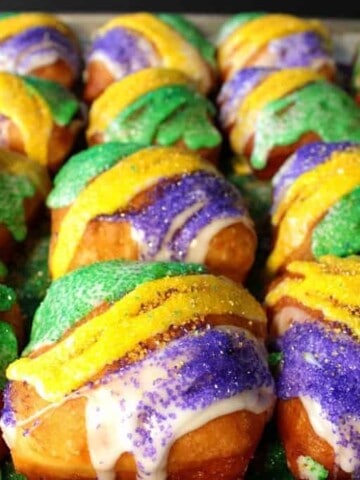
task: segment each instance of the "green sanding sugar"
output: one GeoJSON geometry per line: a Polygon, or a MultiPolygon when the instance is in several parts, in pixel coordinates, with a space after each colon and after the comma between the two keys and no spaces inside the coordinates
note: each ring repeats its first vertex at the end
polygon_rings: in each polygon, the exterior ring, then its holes
{"type": "Polygon", "coordinates": [[[116,302],[139,285],[159,278],[203,273],[207,270],[203,266],[196,264],[190,264],[159,262],[152,262],[146,263],[115,260],[106,262],[97,263],[75,270],[53,282],[48,290],[45,298],[36,312],[32,327],[30,342],[23,354],[29,353],[44,344],[50,344],[58,340],[67,330],[101,304],[105,302],[116,302]]]}
{"type": "Polygon", "coordinates": [[[11,461],[8,461],[4,462],[1,468],[1,472],[2,476],[0,476],[0,479],[5,480],[26,480],[26,477],[22,474],[16,472],[13,465],[11,461]]]}
{"type": "Polygon", "coordinates": [[[0,172],[0,223],[6,226],[16,241],[23,241],[26,235],[27,229],[25,219],[24,199],[33,196],[35,193],[35,187],[27,177],[23,176],[17,176],[3,172],[0,172]],[[12,207],[8,208],[10,204],[12,207]]]}
{"type": "Polygon", "coordinates": [[[225,39],[233,33],[238,27],[263,16],[267,13],[264,12],[244,12],[246,13],[241,13],[231,16],[222,26],[218,35],[217,42],[218,44],[222,43],[225,39]]]}
{"type": "Polygon", "coordinates": [[[4,322],[0,321],[0,391],[4,388],[7,380],[5,374],[6,369],[9,364],[16,359],[18,354],[16,337],[12,328],[10,325],[4,322]]]}
{"type": "Polygon", "coordinates": [[[345,196],[332,207],[321,221],[315,228],[312,234],[312,252],[316,258],[327,254],[331,254],[342,257],[360,253],[360,186],[345,196]]]}
{"type": "Polygon", "coordinates": [[[4,312],[10,310],[13,305],[14,305],[16,300],[16,296],[14,290],[4,285],[0,284],[0,312],[4,312]]]}
{"type": "Polygon", "coordinates": [[[214,68],[216,68],[215,48],[198,29],[198,28],[181,15],[175,14],[161,13],[163,14],[158,14],[158,17],[167,24],[174,29],[182,36],[199,51],[206,61],[214,68]]]}
{"type": "Polygon", "coordinates": [[[76,198],[84,187],[94,178],[101,173],[109,169],[119,161],[141,149],[141,145],[129,143],[123,144],[116,142],[109,142],[109,143],[97,145],[81,152],[71,157],[56,176],[54,180],[54,187],[47,199],[47,206],[51,208],[59,208],[69,206],[76,198]]]}
{"type": "Polygon", "coordinates": [[[30,91],[35,89],[46,102],[56,123],[61,126],[68,125],[79,109],[79,103],[75,96],[64,87],[57,83],[52,81],[30,76],[21,77],[25,82],[30,91]]]}
{"type": "Polygon", "coordinates": [[[254,148],[250,160],[252,166],[256,169],[263,169],[266,165],[270,153],[276,146],[289,146],[298,141],[305,133],[312,132],[318,134],[321,139],[327,142],[346,141],[360,142],[360,109],[348,94],[335,85],[325,81],[316,81],[280,99],[268,103],[263,110],[259,112],[257,122],[254,126],[255,135],[254,140],[254,148]]]}
{"type": "Polygon", "coordinates": [[[300,472],[301,478],[308,480],[325,480],[328,478],[329,472],[320,464],[308,456],[300,456],[297,460],[298,467],[300,472]]]}
{"type": "Polygon", "coordinates": [[[4,263],[3,264],[0,260],[0,280],[6,276],[8,272],[7,268],[4,263]]]}
{"type": "Polygon", "coordinates": [[[220,145],[222,139],[218,130],[214,127],[210,118],[214,116],[215,112],[214,107],[208,99],[185,85],[175,85],[162,87],[143,95],[122,111],[112,120],[104,133],[105,141],[134,142],[146,145],[158,144],[164,146],[170,146],[182,140],[189,149],[210,148],[220,145]]]}

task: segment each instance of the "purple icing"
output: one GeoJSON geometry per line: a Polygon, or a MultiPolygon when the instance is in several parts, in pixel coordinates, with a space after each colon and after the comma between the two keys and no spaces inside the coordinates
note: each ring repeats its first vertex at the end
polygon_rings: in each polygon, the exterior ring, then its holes
{"type": "Polygon", "coordinates": [[[27,74],[36,64],[37,59],[41,65],[41,59],[45,56],[55,57],[64,60],[70,67],[76,75],[79,73],[81,65],[80,58],[78,50],[71,40],[61,33],[54,29],[47,27],[37,27],[28,29],[23,32],[8,39],[0,44],[0,70],[11,71],[22,74],[27,74]]]}
{"type": "Polygon", "coordinates": [[[277,60],[273,67],[281,68],[302,67],[308,67],[313,65],[317,62],[321,61],[329,63],[333,63],[325,42],[321,36],[314,32],[308,31],[276,39],[270,42],[268,46],[268,51],[275,55],[277,60]]]}
{"type": "MultiPolygon", "coordinates": [[[[134,447],[142,453],[139,457],[156,460],[157,451],[156,445],[159,441],[162,446],[171,444],[174,437],[179,411],[201,411],[219,401],[233,397],[245,391],[269,388],[267,407],[271,405],[274,387],[272,378],[266,361],[265,350],[253,337],[248,336],[243,329],[209,329],[191,333],[169,343],[163,349],[150,353],[145,360],[130,365],[113,374],[108,375],[101,381],[101,385],[120,380],[124,388],[144,388],[141,384],[144,378],[144,368],[149,368],[153,371],[159,372],[142,392],[135,411],[132,406],[127,404],[127,399],[123,397],[119,399],[119,418],[115,418],[117,422],[127,421],[129,415],[135,415],[137,427],[131,437],[134,447]]],[[[144,468],[141,464],[137,466],[140,470],[144,468]]]]}
{"type": "Polygon", "coordinates": [[[90,62],[97,53],[109,60],[111,64],[115,65],[112,72],[117,79],[145,68],[158,65],[159,61],[155,50],[149,42],[135,33],[125,29],[118,27],[107,31],[102,35],[96,37],[87,56],[87,62],[90,62]]]}
{"type": "Polygon", "coordinates": [[[284,400],[304,396],[309,397],[320,404],[323,416],[333,424],[333,430],[339,438],[339,445],[352,448],[356,452],[352,462],[355,467],[360,465],[360,431],[354,427],[354,422],[360,422],[360,344],[345,333],[329,329],[319,322],[299,323],[290,328],[279,341],[279,347],[283,354],[280,373],[277,383],[278,397],[284,400]]]}
{"type": "Polygon", "coordinates": [[[275,211],[282,197],[285,195],[286,191],[299,176],[321,164],[326,162],[333,152],[338,151],[343,151],[357,144],[349,142],[341,142],[333,143],[318,142],[301,146],[285,163],[273,179],[273,211],[275,211]]]}
{"type": "Polygon", "coordinates": [[[228,127],[233,122],[232,118],[236,113],[241,103],[250,92],[271,73],[276,69],[268,67],[252,67],[242,69],[236,72],[234,76],[231,77],[231,79],[224,83],[217,98],[217,102],[220,109],[220,122],[223,128],[228,127]]]}
{"type": "Polygon", "coordinates": [[[200,171],[189,175],[184,175],[175,182],[160,182],[154,190],[152,200],[149,205],[138,211],[133,212],[117,213],[113,215],[102,215],[96,218],[105,221],[129,221],[136,232],[136,236],[144,246],[141,260],[152,260],[162,247],[171,252],[171,260],[177,261],[185,259],[191,241],[198,235],[201,230],[215,220],[225,218],[233,218],[247,215],[242,199],[237,189],[230,184],[222,177],[204,171],[200,171]],[[164,243],[167,234],[175,217],[200,202],[202,204],[198,210],[192,214],[182,226],[164,243]]]}

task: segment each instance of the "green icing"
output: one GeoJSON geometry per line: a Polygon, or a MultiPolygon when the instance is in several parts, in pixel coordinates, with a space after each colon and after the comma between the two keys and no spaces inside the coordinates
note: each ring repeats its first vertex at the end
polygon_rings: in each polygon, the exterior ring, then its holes
{"type": "Polygon", "coordinates": [[[0,391],[4,388],[7,380],[6,379],[5,372],[8,365],[17,358],[18,353],[17,348],[17,342],[16,337],[12,328],[10,325],[4,322],[0,321],[0,391]]]}
{"type": "Polygon", "coordinates": [[[250,21],[261,17],[267,14],[264,12],[246,12],[244,13],[240,13],[233,16],[228,19],[222,26],[218,34],[217,43],[221,43],[229,36],[234,32],[237,27],[246,23],[250,22],[250,21]]]}
{"type": "Polygon", "coordinates": [[[312,252],[316,258],[327,254],[331,254],[342,257],[360,253],[360,186],[345,196],[332,207],[321,221],[315,228],[312,234],[312,252]]]}
{"type": "Polygon", "coordinates": [[[7,461],[2,465],[1,470],[2,477],[0,477],[0,479],[5,480],[26,480],[26,477],[22,474],[16,472],[13,465],[10,461],[7,461]]]}
{"type": "Polygon", "coordinates": [[[255,129],[255,136],[254,147],[250,161],[255,170],[265,168],[268,156],[274,147],[293,145],[304,133],[313,132],[318,134],[322,140],[329,142],[346,141],[360,142],[360,109],[348,94],[335,85],[325,81],[316,81],[280,99],[268,103],[259,114],[255,129]]]}
{"type": "Polygon", "coordinates": [[[202,266],[197,264],[168,263],[164,262],[146,263],[115,260],[111,261],[98,263],[76,270],[53,282],[48,290],[45,298],[36,312],[32,327],[30,342],[23,353],[29,353],[44,344],[49,344],[56,341],[71,327],[79,320],[83,318],[99,305],[105,302],[116,302],[139,285],[159,278],[202,273],[207,270],[202,266]]]}
{"type": "Polygon", "coordinates": [[[173,14],[163,13],[158,15],[159,18],[177,31],[181,35],[192,45],[196,48],[211,66],[215,69],[217,68],[216,60],[215,55],[215,47],[209,42],[198,28],[182,16],[178,14],[173,14]]]}
{"type": "Polygon", "coordinates": [[[203,96],[184,85],[175,85],[173,86],[166,86],[150,92],[142,96],[122,111],[110,124],[105,132],[105,141],[135,142],[146,145],[156,144],[164,146],[170,146],[178,141],[182,140],[188,148],[193,149],[215,147],[221,143],[221,135],[212,124],[208,116],[214,116],[215,112],[214,106],[203,96]]]}
{"type": "Polygon", "coordinates": [[[0,279],[4,278],[7,275],[8,271],[6,266],[0,261],[0,279]]]}
{"type": "Polygon", "coordinates": [[[36,77],[28,76],[23,76],[22,78],[26,84],[30,91],[35,90],[45,100],[48,105],[56,124],[63,126],[68,125],[79,109],[79,103],[75,96],[64,87],[58,83],[36,77]]]}
{"type": "MultiPolygon", "coordinates": [[[[329,473],[327,469],[326,469],[320,464],[308,456],[304,457],[300,457],[302,461],[301,464],[301,470],[303,474],[309,474],[309,478],[311,476],[312,479],[321,480],[326,480],[328,477],[329,473]]],[[[301,477],[304,478],[306,477],[301,477]]]]}
{"type": "Polygon", "coordinates": [[[15,304],[16,296],[14,291],[10,288],[4,285],[0,284],[0,312],[4,312],[10,310],[13,305],[15,304]]]}
{"type": "Polygon", "coordinates": [[[16,176],[4,172],[0,172],[0,190],[1,194],[0,199],[0,223],[6,226],[16,241],[23,241],[26,235],[27,231],[25,218],[24,201],[25,198],[32,197],[35,193],[35,187],[27,177],[23,176],[16,176]]]}
{"type": "Polygon", "coordinates": [[[100,144],[79,153],[70,158],[57,175],[54,180],[54,187],[47,199],[47,206],[51,208],[59,208],[68,206],[74,201],[84,187],[94,178],[101,173],[109,169],[119,161],[142,148],[140,145],[131,143],[125,144],[114,142],[104,144],[100,144]]]}

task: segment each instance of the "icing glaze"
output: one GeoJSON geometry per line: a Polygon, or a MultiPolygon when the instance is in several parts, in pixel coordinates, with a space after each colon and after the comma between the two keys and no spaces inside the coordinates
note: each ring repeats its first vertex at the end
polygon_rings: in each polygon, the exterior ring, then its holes
{"type": "Polygon", "coordinates": [[[205,93],[210,90],[212,84],[211,73],[206,63],[202,58],[200,52],[179,33],[173,26],[168,24],[170,20],[164,21],[159,17],[148,13],[123,14],[112,19],[101,28],[98,33],[102,34],[113,28],[120,27],[128,29],[142,35],[150,41],[154,46],[159,56],[162,60],[162,66],[172,69],[177,69],[196,81],[201,91],[205,93]]]}
{"type": "Polygon", "coordinates": [[[179,71],[161,68],[147,68],[139,71],[127,76],[120,81],[112,84],[93,102],[89,112],[89,126],[87,132],[87,138],[89,139],[98,132],[103,132],[108,126],[111,121],[123,110],[144,94],[157,89],[161,87],[179,85],[192,85],[191,81],[179,71]]]}
{"type": "MultiPolygon", "coordinates": [[[[295,90],[295,95],[299,95],[298,89],[301,89],[307,85],[320,80],[321,76],[317,73],[311,70],[303,68],[295,68],[276,71],[269,75],[250,92],[240,105],[236,117],[236,122],[230,133],[230,139],[233,149],[237,152],[241,152],[252,135],[255,135],[254,148],[250,160],[252,165],[256,168],[262,168],[266,163],[266,158],[264,154],[260,155],[258,142],[261,142],[262,151],[268,140],[269,132],[266,128],[266,122],[264,122],[264,111],[267,112],[282,99],[292,98],[292,94],[295,90]],[[263,138],[267,133],[266,140],[263,138]]],[[[274,135],[275,130],[272,134],[276,137],[272,140],[271,146],[278,144],[278,135],[274,135]]],[[[270,152],[272,148],[267,148],[266,153],[270,152]]]]}
{"type": "Polygon", "coordinates": [[[156,144],[167,146],[183,141],[186,146],[192,149],[205,148],[211,148],[217,146],[221,143],[221,135],[212,124],[210,117],[214,117],[215,111],[211,103],[204,97],[187,86],[183,85],[166,86],[150,92],[142,96],[119,113],[109,124],[104,133],[104,141],[136,142],[146,145],[156,144]]]}
{"type": "Polygon", "coordinates": [[[110,214],[118,210],[125,208],[130,200],[145,188],[155,185],[161,179],[170,178],[175,175],[189,173],[200,169],[215,172],[215,168],[204,162],[198,157],[180,150],[161,147],[152,147],[151,149],[141,150],[127,157],[126,162],[122,161],[93,180],[79,195],[64,217],[50,262],[50,266],[54,279],[66,272],[88,222],[100,214],[110,214]],[[114,191],[118,192],[117,196],[112,195],[114,191]]]}
{"type": "Polygon", "coordinates": [[[133,236],[138,240],[141,260],[173,260],[178,261],[185,260],[197,262],[205,258],[207,251],[207,245],[210,239],[223,228],[224,224],[229,225],[244,220],[248,216],[240,195],[224,178],[209,172],[199,171],[188,175],[184,175],[169,183],[160,182],[153,191],[151,201],[145,206],[139,210],[127,212],[117,212],[111,215],[100,215],[98,219],[104,221],[125,221],[130,223],[134,231],[133,236]],[[203,242],[199,236],[205,228],[211,228],[205,235],[203,242]]]}
{"type": "Polygon", "coordinates": [[[129,353],[141,343],[154,336],[165,332],[171,327],[184,326],[190,322],[210,314],[217,315],[233,314],[255,322],[265,322],[266,318],[260,306],[245,289],[239,289],[238,284],[213,276],[204,274],[199,276],[195,275],[159,279],[138,286],[104,312],[80,325],[50,349],[34,358],[25,357],[11,364],[7,370],[7,377],[11,380],[28,381],[44,399],[50,401],[58,401],[65,395],[78,388],[107,366],[129,353]],[[216,292],[216,296],[211,293],[216,292]]]}
{"type": "Polygon", "coordinates": [[[205,271],[204,266],[191,264],[151,262],[143,263],[114,260],[94,264],[78,269],[52,283],[33,320],[30,341],[23,354],[27,354],[46,345],[50,345],[60,339],[68,329],[74,326],[77,321],[85,317],[95,308],[104,303],[112,304],[138,286],[145,282],[165,277],[190,274],[199,274],[205,271]]]}
{"type": "Polygon", "coordinates": [[[66,163],[57,174],[54,179],[54,187],[47,198],[46,202],[48,207],[53,208],[58,208],[65,207],[71,204],[90,181],[94,179],[96,176],[110,168],[122,159],[142,148],[139,144],[123,144],[115,142],[107,142],[109,143],[97,145],[73,155],[66,163]]]}
{"type": "Polygon", "coordinates": [[[270,273],[274,273],[278,269],[286,262],[288,257],[302,245],[309,234],[328,211],[332,207],[346,195],[351,193],[360,183],[360,159],[357,149],[348,149],[333,152],[325,163],[321,163],[297,178],[287,190],[272,217],[272,224],[278,228],[275,244],[267,263],[267,267],[270,273]],[[333,182],[336,177],[336,183],[333,182]]]}
{"type": "Polygon", "coordinates": [[[15,72],[24,75],[40,67],[54,63],[60,59],[64,61],[71,68],[76,76],[79,71],[80,67],[80,60],[78,52],[71,39],[66,36],[53,27],[37,26],[25,30],[11,37],[4,40],[0,44],[0,70],[15,72]]]}
{"type": "Polygon", "coordinates": [[[229,17],[223,24],[220,29],[216,42],[218,46],[231,34],[232,34],[237,27],[243,25],[248,22],[255,19],[266,15],[266,12],[242,12],[229,17]]]}
{"type": "Polygon", "coordinates": [[[234,61],[238,65],[244,66],[250,57],[254,55],[263,47],[267,45],[270,41],[284,37],[309,31],[314,31],[329,42],[329,34],[325,28],[320,22],[304,20],[291,15],[281,14],[272,14],[268,15],[260,15],[244,23],[233,29],[231,33],[226,37],[224,42],[219,45],[218,53],[218,57],[221,67],[225,68],[234,61]]]}
{"type": "MultiPolygon", "coordinates": [[[[284,277],[267,294],[265,302],[269,307],[274,307],[282,298],[287,297],[296,301],[315,312],[320,312],[324,319],[333,322],[340,322],[348,326],[356,335],[360,337],[360,307],[358,295],[360,287],[360,257],[350,257],[343,259],[330,256],[324,256],[317,262],[293,262],[288,265],[287,270],[290,275],[284,277]]],[[[295,318],[301,316],[296,312],[289,312],[289,316],[295,318]]]]}
{"type": "Polygon", "coordinates": [[[308,85],[301,89],[279,100],[269,103],[259,115],[254,135],[254,149],[251,156],[251,164],[256,168],[263,168],[266,164],[266,160],[271,150],[277,146],[285,146],[290,145],[299,140],[301,136],[309,132],[314,132],[323,140],[327,142],[338,142],[346,140],[359,143],[360,137],[358,126],[360,122],[360,110],[350,97],[338,87],[326,81],[319,81],[308,85]],[[273,132],[272,137],[269,132],[273,132]]]}
{"type": "Polygon", "coordinates": [[[359,468],[360,458],[360,418],[358,409],[360,398],[360,392],[358,383],[360,347],[359,343],[344,333],[327,329],[319,322],[294,324],[279,341],[279,347],[283,354],[280,373],[277,386],[278,395],[280,399],[300,398],[309,416],[310,421],[316,433],[330,444],[334,451],[336,464],[349,474],[359,468]],[[299,372],[301,372],[301,382],[299,382],[299,372]]]}
{"type": "Polygon", "coordinates": [[[63,23],[58,20],[55,16],[44,13],[28,13],[13,14],[7,15],[0,18],[0,40],[4,40],[14,35],[20,34],[25,30],[31,28],[35,28],[40,26],[45,27],[49,27],[57,30],[65,35],[72,37],[72,34],[69,28],[63,23]]]}
{"type": "Polygon", "coordinates": [[[315,228],[312,234],[312,244],[311,248],[313,253],[316,258],[330,253],[343,257],[354,254],[360,253],[360,186],[341,199],[333,206],[315,228]]]}

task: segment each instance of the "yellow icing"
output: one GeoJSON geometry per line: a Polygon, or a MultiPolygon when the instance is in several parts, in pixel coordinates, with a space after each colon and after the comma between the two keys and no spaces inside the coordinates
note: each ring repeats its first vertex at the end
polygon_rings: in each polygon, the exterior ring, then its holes
{"type": "Polygon", "coordinates": [[[273,306],[284,297],[291,297],[312,310],[320,310],[323,314],[325,319],[331,321],[340,321],[348,325],[356,335],[360,336],[360,257],[350,257],[343,259],[332,256],[326,256],[321,258],[319,262],[292,262],[287,268],[288,273],[296,275],[296,277],[287,276],[270,291],[266,298],[266,305],[273,306]]]}
{"type": "Polygon", "coordinates": [[[140,285],[103,313],[82,324],[52,348],[35,358],[23,358],[12,363],[7,370],[7,377],[11,380],[25,381],[33,385],[44,399],[51,402],[58,401],[67,394],[83,385],[108,365],[121,358],[147,339],[168,330],[170,326],[179,326],[209,314],[234,314],[265,325],[266,317],[260,305],[247,291],[233,282],[210,275],[191,275],[180,277],[164,278],[140,285]]]}
{"type": "Polygon", "coordinates": [[[24,156],[17,153],[0,149],[0,171],[4,171],[16,175],[23,175],[27,176],[36,188],[45,198],[49,192],[51,187],[49,178],[45,169],[37,163],[24,156]]]}
{"type": "Polygon", "coordinates": [[[0,20],[0,41],[4,40],[7,38],[20,33],[27,29],[41,26],[42,27],[51,27],[66,35],[72,35],[68,27],[57,19],[56,17],[45,13],[23,13],[10,17],[6,17],[0,20]]]}
{"type": "Polygon", "coordinates": [[[79,195],[66,214],[62,222],[55,247],[49,263],[53,278],[57,278],[66,273],[88,223],[92,219],[100,214],[110,214],[125,207],[134,196],[141,191],[157,183],[159,179],[190,172],[201,169],[216,172],[215,168],[195,155],[174,148],[160,147],[152,147],[135,153],[100,175],[87,186],[79,195]]]}
{"type": "Polygon", "coordinates": [[[96,99],[91,108],[89,114],[89,126],[87,132],[87,138],[90,139],[92,135],[105,130],[110,123],[119,113],[136,100],[143,95],[158,88],[171,85],[192,85],[191,80],[179,71],[162,68],[147,68],[139,71],[127,76],[121,80],[110,85],[101,96],[96,99]]]}
{"type": "Polygon", "coordinates": [[[360,184],[360,160],[358,152],[351,150],[334,152],[326,163],[321,164],[297,178],[287,191],[272,218],[272,223],[278,230],[274,248],[268,260],[267,267],[270,274],[274,273],[286,262],[288,257],[302,245],[312,229],[330,208],[345,195],[351,191],[360,184]]]}
{"type": "Polygon", "coordinates": [[[47,165],[48,155],[48,144],[53,126],[53,119],[49,108],[45,101],[37,94],[28,89],[20,77],[8,73],[0,72],[0,114],[9,118],[19,128],[23,141],[26,154],[32,159],[44,165],[47,165]]]}
{"type": "Polygon", "coordinates": [[[263,16],[252,20],[240,26],[233,31],[220,46],[218,50],[218,56],[220,67],[225,69],[234,62],[238,65],[243,67],[248,59],[272,40],[298,33],[309,31],[314,31],[329,41],[329,36],[328,32],[321,22],[304,20],[287,14],[273,14],[263,16]]]}
{"type": "Polygon", "coordinates": [[[271,102],[275,101],[296,90],[303,87],[309,83],[317,81],[321,79],[321,75],[316,72],[306,68],[294,68],[292,69],[285,69],[272,73],[251,91],[240,105],[237,112],[235,125],[231,131],[230,138],[233,148],[236,152],[241,153],[247,142],[254,132],[256,128],[257,117],[262,110],[271,102]]]}
{"type": "Polygon", "coordinates": [[[163,66],[167,68],[173,68],[181,71],[197,82],[202,93],[207,93],[210,89],[212,85],[211,74],[208,67],[197,50],[188,42],[175,30],[155,16],[149,13],[136,13],[132,14],[127,14],[116,17],[108,22],[100,31],[100,34],[117,27],[123,27],[144,36],[153,44],[161,57],[163,62],[163,66]]]}

